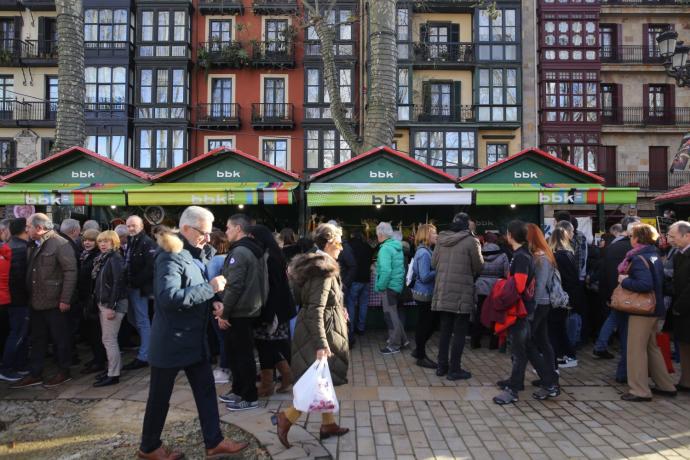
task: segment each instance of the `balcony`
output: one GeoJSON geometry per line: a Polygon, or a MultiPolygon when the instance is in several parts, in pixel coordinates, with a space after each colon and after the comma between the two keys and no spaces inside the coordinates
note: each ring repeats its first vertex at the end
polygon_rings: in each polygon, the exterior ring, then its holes
{"type": "Polygon", "coordinates": [[[438,13],[469,12],[474,12],[477,6],[476,2],[472,0],[426,0],[424,1],[420,1],[410,2],[414,12],[423,13],[427,13],[431,12],[438,13]]]}
{"type": "MultiPolygon", "coordinates": [[[[22,8],[21,4],[19,0],[0,0],[0,10],[7,11],[18,11],[22,9],[22,8]]],[[[2,175],[1,173],[0,176],[2,175]]]]}
{"type": "MultiPolygon", "coordinates": [[[[657,172],[643,171],[615,171],[615,186],[622,187],[638,187],[642,190],[649,191],[664,191],[684,185],[690,182],[690,171],[657,172]]],[[[612,178],[610,174],[603,173],[602,175],[607,177],[607,185],[611,185],[610,181],[612,178]]]]}
{"type": "Polygon", "coordinates": [[[22,52],[22,48],[26,45],[23,41],[12,39],[0,39],[0,66],[17,66],[19,65],[22,52]]]}
{"type": "Polygon", "coordinates": [[[33,11],[55,11],[56,9],[54,0],[21,0],[24,7],[33,11]]]}
{"type": "Polygon", "coordinates": [[[9,100],[11,101],[0,101],[0,127],[13,127],[18,126],[41,127],[49,127],[54,126],[57,110],[57,103],[53,102],[30,102],[9,100]]]}
{"type": "MultiPolygon", "coordinates": [[[[309,124],[320,123],[332,123],[332,112],[329,104],[305,104],[303,108],[304,110],[303,123],[309,124]]],[[[350,104],[345,106],[346,114],[345,112],[345,117],[354,123],[354,107],[350,104]]]]}
{"type": "Polygon", "coordinates": [[[101,57],[107,58],[114,57],[128,57],[134,52],[134,47],[131,42],[123,41],[84,41],[85,52],[85,56],[90,58],[101,57]]]}
{"type": "Polygon", "coordinates": [[[620,6],[647,6],[678,5],[686,5],[690,4],[689,0],[600,0],[601,5],[620,6]]]}
{"type": "Polygon", "coordinates": [[[197,64],[203,68],[219,67],[232,68],[242,68],[248,66],[250,62],[250,55],[240,42],[200,42],[197,51],[197,64]]]}
{"type": "Polygon", "coordinates": [[[285,41],[265,41],[263,42],[252,42],[252,54],[251,61],[253,66],[258,67],[285,68],[295,68],[295,48],[294,43],[285,41]]]}
{"type": "Polygon", "coordinates": [[[127,103],[111,102],[85,102],[85,117],[87,121],[94,121],[107,120],[111,121],[116,120],[122,120],[126,121],[134,116],[133,106],[127,103]]]}
{"type": "Polygon", "coordinates": [[[205,104],[201,104],[196,107],[196,123],[199,128],[210,129],[219,129],[240,128],[240,105],[236,103],[209,103],[205,104]]]}
{"type": "Polygon", "coordinates": [[[422,105],[398,105],[398,123],[415,122],[476,122],[475,106],[469,105],[433,106],[428,104],[422,105]]]}
{"type": "Polygon", "coordinates": [[[252,6],[253,14],[268,15],[274,15],[297,14],[298,10],[296,0],[254,0],[252,6]]]}
{"type": "Polygon", "coordinates": [[[661,108],[657,109],[653,108],[635,107],[618,107],[616,108],[606,108],[602,109],[602,123],[606,125],[619,125],[645,127],[646,126],[686,126],[690,125],[690,107],[661,108]]]}
{"type": "MultiPolygon", "coordinates": [[[[658,49],[651,48],[641,45],[623,45],[619,46],[601,46],[600,58],[602,63],[629,64],[663,64],[663,59],[659,53],[658,49]]],[[[664,70],[660,66],[658,70],[664,70]]]]}
{"type": "Polygon", "coordinates": [[[198,5],[199,11],[202,15],[224,14],[231,15],[242,15],[244,11],[242,0],[200,0],[198,5]]]}
{"type": "MultiPolygon", "coordinates": [[[[333,52],[336,60],[352,61],[356,59],[355,52],[357,49],[356,42],[352,40],[335,40],[333,47],[333,52]]],[[[305,40],[303,44],[304,50],[304,59],[311,61],[322,61],[321,44],[319,40],[305,40]]]]}
{"type": "Polygon", "coordinates": [[[294,118],[294,105],[290,103],[252,103],[252,127],[256,129],[291,129],[295,127],[294,118]]]}
{"type": "Polygon", "coordinates": [[[419,42],[414,44],[414,63],[415,67],[436,68],[448,68],[452,69],[460,67],[465,67],[475,63],[475,46],[471,43],[435,43],[419,42]]]}

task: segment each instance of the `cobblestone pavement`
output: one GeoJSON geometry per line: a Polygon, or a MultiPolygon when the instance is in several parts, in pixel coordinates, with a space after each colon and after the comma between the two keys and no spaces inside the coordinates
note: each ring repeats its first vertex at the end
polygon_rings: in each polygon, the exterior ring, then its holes
{"type": "MultiPolygon", "coordinates": [[[[270,418],[271,412],[290,404],[291,395],[274,395],[258,410],[233,414],[220,405],[223,420],[247,431],[257,438],[263,449],[254,448],[245,458],[261,458],[269,454],[275,459],[324,458],[352,459],[511,458],[520,459],[563,458],[602,459],[645,458],[690,459],[690,395],[680,395],[675,399],[658,397],[651,403],[630,403],[621,401],[620,396],[627,388],[613,381],[615,360],[593,360],[589,348],[579,353],[580,366],[561,371],[562,396],[543,402],[532,399],[529,384],[534,375],[528,371],[526,391],[520,393],[521,401],[514,406],[498,407],[490,400],[497,392],[493,382],[507,376],[510,366],[509,355],[483,349],[473,350],[466,348],[463,364],[474,375],[469,381],[451,382],[435,376],[434,371],[417,367],[408,352],[383,357],[377,350],[384,340],[384,333],[374,332],[359,339],[352,351],[349,384],[336,388],[341,404],[339,422],[353,431],[340,438],[318,442],[319,416],[304,417],[290,432],[291,449],[285,450],[278,442],[270,418]]],[[[120,430],[138,432],[148,391],[148,371],[140,370],[123,375],[120,385],[96,389],[90,386],[91,378],[84,377],[52,390],[37,388],[9,391],[6,384],[0,384],[0,421],[17,422],[3,417],[8,407],[27,401],[39,402],[54,399],[73,401],[97,400],[108,407],[100,411],[123,423],[114,423],[109,432],[120,430]]],[[[181,373],[171,403],[170,417],[176,423],[195,418],[196,408],[185,377],[181,373]]],[[[194,442],[167,431],[169,442],[180,443],[190,458],[201,458],[202,448],[194,442]]],[[[0,430],[0,444],[9,442],[10,423],[7,431],[0,430]]],[[[34,437],[30,423],[21,441],[26,442],[34,437]]],[[[0,457],[5,457],[11,451],[4,444],[0,449],[0,457]]],[[[65,458],[69,457],[35,455],[23,458],[65,458]]],[[[435,336],[430,347],[432,357],[436,352],[435,336]]],[[[229,385],[220,385],[218,392],[229,391],[229,385]]],[[[92,458],[78,455],[69,458],[92,458]]]]}

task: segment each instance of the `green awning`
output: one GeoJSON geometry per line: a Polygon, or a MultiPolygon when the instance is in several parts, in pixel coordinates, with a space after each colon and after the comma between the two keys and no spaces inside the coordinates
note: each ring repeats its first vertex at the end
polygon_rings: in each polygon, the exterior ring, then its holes
{"type": "Polygon", "coordinates": [[[307,202],[309,206],[361,206],[384,205],[398,206],[413,205],[471,205],[473,193],[471,189],[458,189],[454,184],[434,183],[311,183],[307,192],[307,202]]]}
{"type": "Polygon", "coordinates": [[[147,184],[71,184],[49,183],[12,183],[0,187],[0,205],[56,205],[79,206],[108,206],[112,205],[123,206],[127,204],[126,192],[147,187],[147,184]]]}
{"type": "Polygon", "coordinates": [[[274,205],[291,204],[293,200],[293,191],[299,186],[299,182],[262,182],[212,183],[172,182],[174,183],[157,183],[145,188],[128,191],[127,196],[129,205],[222,205],[245,204],[261,204],[274,205]]]}
{"type": "Polygon", "coordinates": [[[578,204],[632,204],[637,202],[637,188],[607,188],[599,184],[491,184],[467,183],[466,186],[476,190],[475,205],[540,205],[555,204],[559,205],[578,204]]]}

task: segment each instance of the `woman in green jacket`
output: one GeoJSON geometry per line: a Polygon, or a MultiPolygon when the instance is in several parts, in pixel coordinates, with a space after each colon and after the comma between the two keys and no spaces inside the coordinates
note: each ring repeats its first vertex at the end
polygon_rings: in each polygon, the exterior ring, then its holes
{"type": "Polygon", "coordinates": [[[402,243],[393,237],[393,231],[390,223],[380,222],[376,228],[377,237],[380,243],[376,264],[376,277],[375,290],[382,293],[382,306],[384,317],[388,330],[388,337],[386,345],[380,351],[385,355],[397,353],[409,343],[404,329],[404,325],[399,316],[397,305],[400,294],[402,292],[405,274],[405,266],[402,243]]]}

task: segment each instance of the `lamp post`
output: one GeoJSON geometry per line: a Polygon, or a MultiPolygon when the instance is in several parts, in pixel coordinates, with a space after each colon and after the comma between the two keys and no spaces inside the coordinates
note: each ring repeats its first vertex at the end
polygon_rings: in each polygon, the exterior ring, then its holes
{"type": "MultiPolygon", "coordinates": [[[[682,41],[678,41],[678,32],[669,30],[660,34],[656,39],[667,75],[673,78],[676,82],[677,86],[681,87],[690,86],[690,66],[687,61],[690,50],[689,46],[684,45],[682,41]]],[[[690,168],[690,133],[686,133],[683,137],[679,148],[672,161],[670,169],[670,174],[677,170],[683,171],[690,168]]]]}

